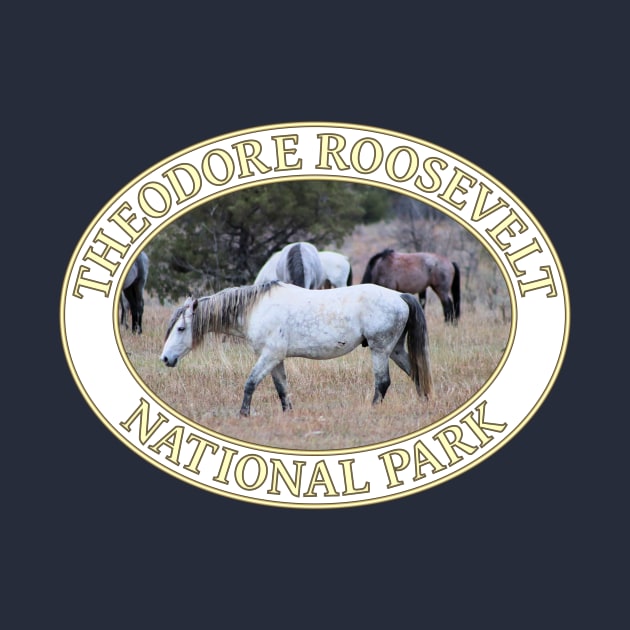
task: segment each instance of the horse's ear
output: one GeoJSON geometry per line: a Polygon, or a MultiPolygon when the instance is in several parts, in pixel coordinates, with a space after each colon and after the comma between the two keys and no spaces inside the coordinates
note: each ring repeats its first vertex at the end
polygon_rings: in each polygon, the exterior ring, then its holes
{"type": "Polygon", "coordinates": [[[190,311],[191,313],[195,311],[198,305],[198,300],[191,295],[187,297],[187,298],[184,305],[184,308],[190,311]]]}

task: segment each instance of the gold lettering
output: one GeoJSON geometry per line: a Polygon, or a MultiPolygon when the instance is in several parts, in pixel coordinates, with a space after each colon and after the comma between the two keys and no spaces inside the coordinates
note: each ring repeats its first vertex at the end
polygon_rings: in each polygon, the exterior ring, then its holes
{"type": "Polygon", "coordinates": [[[442,171],[448,167],[448,163],[440,158],[432,157],[434,158],[427,158],[423,163],[423,172],[428,175],[430,179],[430,184],[425,184],[422,179],[422,175],[419,175],[414,182],[415,187],[424,192],[429,193],[435,192],[441,187],[442,183],[440,176],[434,168],[434,165],[438,165],[442,171]]]}
{"type": "Polygon", "coordinates": [[[555,297],[558,295],[552,275],[551,266],[541,266],[540,270],[545,272],[545,277],[537,280],[525,283],[520,280],[518,282],[521,296],[525,296],[527,292],[542,288],[549,287],[550,289],[547,293],[547,297],[555,297]]]}
{"type": "Polygon", "coordinates": [[[319,163],[315,168],[325,170],[331,170],[333,167],[329,164],[331,156],[334,160],[338,170],[347,170],[351,167],[344,162],[343,158],[338,154],[345,148],[346,142],[344,136],[336,134],[318,134],[317,136],[320,141],[320,156],[319,163]],[[335,144],[332,145],[333,140],[335,144]]]}
{"type": "Polygon", "coordinates": [[[278,484],[278,478],[282,477],[290,493],[294,496],[299,496],[302,473],[302,469],[306,462],[294,459],[293,463],[296,469],[294,478],[293,480],[281,459],[271,458],[270,460],[272,464],[271,489],[267,491],[268,494],[279,495],[278,484]]]}
{"type": "Polygon", "coordinates": [[[200,436],[191,433],[185,442],[190,443],[196,440],[197,445],[189,463],[182,467],[187,470],[196,474],[200,474],[199,467],[202,457],[205,453],[207,446],[211,449],[213,454],[215,454],[219,448],[218,445],[200,436]]]}
{"type": "Polygon", "coordinates": [[[516,276],[522,276],[526,272],[516,266],[516,262],[535,252],[541,252],[542,248],[535,237],[530,244],[512,253],[507,253],[506,257],[510,265],[516,276]]]}
{"type": "Polygon", "coordinates": [[[480,189],[471,218],[473,221],[477,221],[486,217],[500,209],[508,206],[507,202],[500,197],[497,203],[493,206],[484,210],[485,203],[489,193],[492,192],[490,188],[480,181],[479,184],[480,189]]]}
{"type": "Polygon", "coordinates": [[[293,164],[289,165],[286,160],[286,155],[295,155],[297,151],[296,147],[287,148],[287,142],[290,141],[296,145],[298,142],[298,137],[295,133],[291,135],[277,136],[271,136],[276,145],[276,159],[278,166],[273,170],[277,172],[282,171],[301,169],[302,167],[302,159],[298,158],[293,164]]]}
{"type": "Polygon", "coordinates": [[[202,163],[202,171],[204,176],[208,182],[216,186],[221,186],[227,183],[233,177],[235,170],[235,165],[229,153],[221,149],[215,149],[205,154],[202,163]],[[211,166],[210,161],[213,156],[218,157],[223,164],[226,173],[223,178],[219,178],[214,172],[211,166]]]}
{"type": "Polygon", "coordinates": [[[155,182],[149,182],[140,189],[138,196],[138,201],[140,206],[144,213],[153,218],[158,218],[167,214],[171,207],[172,203],[170,194],[167,188],[162,184],[155,182]],[[147,194],[150,191],[155,192],[161,199],[163,203],[163,208],[161,209],[154,208],[149,201],[147,194]]]}
{"type": "Polygon", "coordinates": [[[528,229],[526,225],[514,211],[511,207],[507,216],[494,227],[486,230],[494,242],[498,245],[501,250],[505,250],[509,248],[510,244],[501,240],[500,235],[505,231],[509,236],[514,237],[518,233],[523,233],[528,229]],[[516,232],[512,227],[512,225],[516,225],[519,229],[516,232]]]}
{"type": "Polygon", "coordinates": [[[217,475],[212,478],[216,481],[223,483],[228,484],[227,478],[227,474],[231,465],[232,460],[238,451],[224,446],[222,449],[224,453],[220,469],[217,475]]]}
{"type": "Polygon", "coordinates": [[[324,496],[338,496],[339,494],[336,490],[326,464],[325,460],[320,460],[315,466],[307,492],[303,495],[306,497],[313,497],[317,496],[314,491],[315,487],[320,485],[324,486],[325,490],[324,496]]]}
{"type": "Polygon", "coordinates": [[[112,285],[111,281],[104,283],[89,279],[84,276],[90,270],[89,267],[81,265],[78,271],[78,275],[73,290],[73,296],[82,299],[83,295],[80,291],[81,288],[86,288],[102,292],[107,298],[112,285]]]}
{"type": "Polygon", "coordinates": [[[128,419],[119,424],[130,433],[132,424],[139,418],[140,419],[139,434],[139,439],[142,444],[146,443],[162,424],[168,423],[169,419],[158,412],[158,418],[152,426],[149,426],[149,402],[140,397],[140,404],[132,413],[128,419]]]}
{"type": "Polygon", "coordinates": [[[113,214],[106,219],[111,222],[112,222],[122,229],[127,234],[131,240],[133,242],[143,234],[150,225],[150,221],[146,217],[142,217],[142,226],[138,229],[135,228],[130,224],[136,219],[137,215],[133,212],[126,220],[122,215],[122,211],[131,210],[131,206],[125,201],[119,208],[115,210],[113,214]]]}
{"type": "Polygon", "coordinates": [[[354,145],[351,151],[351,162],[355,169],[357,171],[363,174],[371,173],[378,169],[382,162],[383,158],[383,148],[375,139],[369,138],[363,138],[354,145]],[[372,163],[367,167],[362,167],[360,160],[360,155],[362,150],[365,145],[370,145],[373,150],[372,163]]]}
{"type": "Polygon", "coordinates": [[[240,487],[245,490],[254,490],[260,487],[265,481],[267,474],[267,466],[265,460],[260,456],[254,454],[250,454],[241,458],[237,463],[235,469],[235,480],[240,487]],[[254,482],[250,484],[246,483],[245,478],[245,468],[250,461],[256,462],[258,470],[256,478],[254,482]]]}
{"type": "Polygon", "coordinates": [[[378,456],[384,464],[389,481],[387,487],[392,488],[403,484],[398,477],[397,473],[407,467],[410,462],[410,455],[406,450],[400,449],[395,449],[381,454],[378,456]],[[398,458],[398,463],[394,464],[394,457],[398,458]]]}
{"type": "Polygon", "coordinates": [[[391,179],[397,182],[403,182],[408,180],[417,172],[419,164],[419,159],[416,153],[410,147],[400,146],[391,151],[386,160],[386,172],[391,179]],[[409,157],[409,163],[405,172],[403,175],[397,175],[395,171],[395,164],[399,155],[406,153],[409,157]]]}
{"type": "Polygon", "coordinates": [[[183,436],[184,427],[180,425],[175,427],[168,432],[159,440],[154,444],[149,446],[148,448],[158,454],[160,454],[160,448],[164,446],[170,449],[170,454],[166,456],[168,460],[177,465],[179,465],[179,458],[183,436]]]}
{"type": "Polygon", "coordinates": [[[106,235],[102,229],[99,230],[95,237],[94,241],[102,243],[106,246],[101,254],[97,254],[91,245],[82,260],[90,260],[109,271],[110,275],[114,275],[120,263],[120,262],[113,263],[106,258],[112,250],[117,251],[120,257],[124,256],[129,248],[129,245],[124,245],[106,235]]]}
{"type": "Polygon", "coordinates": [[[479,440],[480,446],[484,446],[494,438],[487,435],[486,431],[490,431],[500,433],[504,431],[507,426],[506,423],[497,424],[495,423],[485,422],[485,412],[487,401],[483,401],[474,409],[477,413],[477,420],[474,419],[473,411],[459,421],[462,422],[468,426],[479,440]]]}
{"type": "Polygon", "coordinates": [[[429,464],[433,467],[433,473],[440,472],[446,468],[431,451],[420,439],[414,444],[415,458],[415,467],[416,473],[414,477],[414,482],[424,478],[425,474],[421,470],[422,466],[429,464]]]}
{"type": "Polygon", "coordinates": [[[451,465],[456,463],[463,458],[455,452],[455,448],[458,448],[469,455],[475,452],[477,448],[465,443],[462,439],[463,435],[462,428],[456,425],[452,425],[445,428],[433,436],[433,439],[439,442],[449,459],[451,465]],[[448,436],[449,434],[454,437],[451,441],[448,436]]]}
{"type": "Polygon", "coordinates": [[[272,170],[272,169],[261,161],[258,157],[262,151],[262,145],[259,141],[253,140],[245,140],[232,145],[232,148],[236,150],[240,169],[239,179],[247,177],[251,177],[255,175],[254,171],[250,167],[250,162],[261,174],[265,174],[272,170]],[[248,149],[252,151],[249,154],[248,149]]]}
{"type": "Polygon", "coordinates": [[[344,496],[369,492],[370,486],[369,481],[361,488],[356,488],[354,484],[354,479],[352,466],[355,460],[353,458],[348,460],[339,460],[339,465],[341,465],[343,469],[345,488],[344,492],[341,494],[344,496]]]}
{"type": "Polygon", "coordinates": [[[170,183],[177,196],[177,203],[180,204],[196,195],[200,191],[202,182],[200,174],[193,165],[187,163],[183,163],[175,166],[164,172],[163,175],[170,183]],[[190,192],[186,192],[180,178],[178,172],[184,172],[189,178],[188,186],[192,185],[190,192]]]}
{"type": "Polygon", "coordinates": [[[457,192],[458,192],[464,195],[468,193],[471,187],[475,185],[477,181],[475,178],[463,171],[457,167],[454,168],[455,173],[444,191],[437,196],[451,205],[460,210],[465,206],[466,202],[465,200],[456,201],[452,196],[457,192]],[[461,186],[462,182],[467,185],[467,187],[461,186]]]}

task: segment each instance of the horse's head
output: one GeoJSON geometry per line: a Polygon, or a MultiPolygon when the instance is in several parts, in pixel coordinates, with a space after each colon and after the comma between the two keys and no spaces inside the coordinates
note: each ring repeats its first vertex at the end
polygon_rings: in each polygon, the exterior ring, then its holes
{"type": "Polygon", "coordinates": [[[184,305],[175,311],[169,323],[166,334],[165,342],[160,359],[166,366],[173,367],[177,364],[178,360],[186,355],[192,349],[193,343],[193,318],[194,312],[199,302],[191,297],[188,297],[184,305]]]}

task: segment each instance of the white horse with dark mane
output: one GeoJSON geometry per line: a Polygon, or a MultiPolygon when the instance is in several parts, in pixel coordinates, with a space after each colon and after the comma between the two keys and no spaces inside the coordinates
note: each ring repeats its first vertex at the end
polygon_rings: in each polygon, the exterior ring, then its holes
{"type": "Polygon", "coordinates": [[[245,338],[258,357],[246,381],[240,415],[249,416],[252,396],[261,380],[271,373],[283,410],[291,409],[284,360],[288,357],[303,357],[311,359],[331,359],[345,355],[360,345],[367,345],[371,351],[375,385],[373,404],[381,402],[390,384],[389,358],[411,378],[420,397],[427,397],[432,389],[427,326],[422,309],[416,297],[374,285],[358,285],[326,291],[313,291],[276,281],[259,285],[226,289],[214,295],[196,299],[188,298],[183,306],[175,310],[167,327],[166,338],[160,359],[167,367],[173,367],[210,332],[227,334],[245,338]]]}
{"type": "MultiPolygon", "coordinates": [[[[348,258],[342,254],[330,251],[319,251],[309,243],[297,243],[288,245],[281,251],[273,254],[261,268],[253,284],[257,285],[274,280],[279,280],[305,287],[305,283],[300,285],[300,280],[295,281],[287,280],[288,274],[280,272],[278,267],[283,265],[283,253],[287,256],[286,261],[288,261],[288,256],[294,245],[305,246],[300,253],[305,260],[307,265],[316,270],[318,266],[313,257],[313,249],[317,254],[322,268],[323,278],[319,286],[305,288],[334,288],[352,285],[352,269],[348,258]]],[[[318,275],[318,271],[314,271],[312,275],[318,275]]]]}
{"type": "Polygon", "coordinates": [[[320,289],[325,280],[324,272],[318,251],[312,244],[304,242],[288,244],[279,252],[272,255],[259,272],[254,284],[259,284],[269,281],[277,280],[309,289],[320,289]]]}

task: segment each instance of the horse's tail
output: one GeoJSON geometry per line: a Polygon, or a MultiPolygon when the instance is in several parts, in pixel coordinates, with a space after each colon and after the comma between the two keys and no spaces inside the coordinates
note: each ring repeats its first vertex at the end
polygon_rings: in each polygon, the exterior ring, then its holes
{"type": "Polygon", "coordinates": [[[415,385],[419,397],[428,397],[432,390],[432,380],[429,353],[429,346],[427,325],[423,310],[415,296],[404,292],[401,297],[409,305],[409,317],[405,328],[407,335],[407,346],[410,362],[411,371],[410,375],[415,385]]]}
{"type": "Polygon", "coordinates": [[[458,265],[454,262],[452,262],[454,269],[454,275],[451,287],[452,297],[453,295],[454,310],[454,314],[455,320],[459,319],[460,313],[460,273],[458,265]]]}
{"type": "Polygon", "coordinates": [[[372,272],[377,260],[393,252],[393,249],[389,248],[372,256],[369,260],[366,267],[361,283],[372,283],[373,279],[372,272]]]}
{"type": "Polygon", "coordinates": [[[350,263],[348,273],[346,286],[351,286],[353,283],[353,278],[352,267],[350,263]]]}

